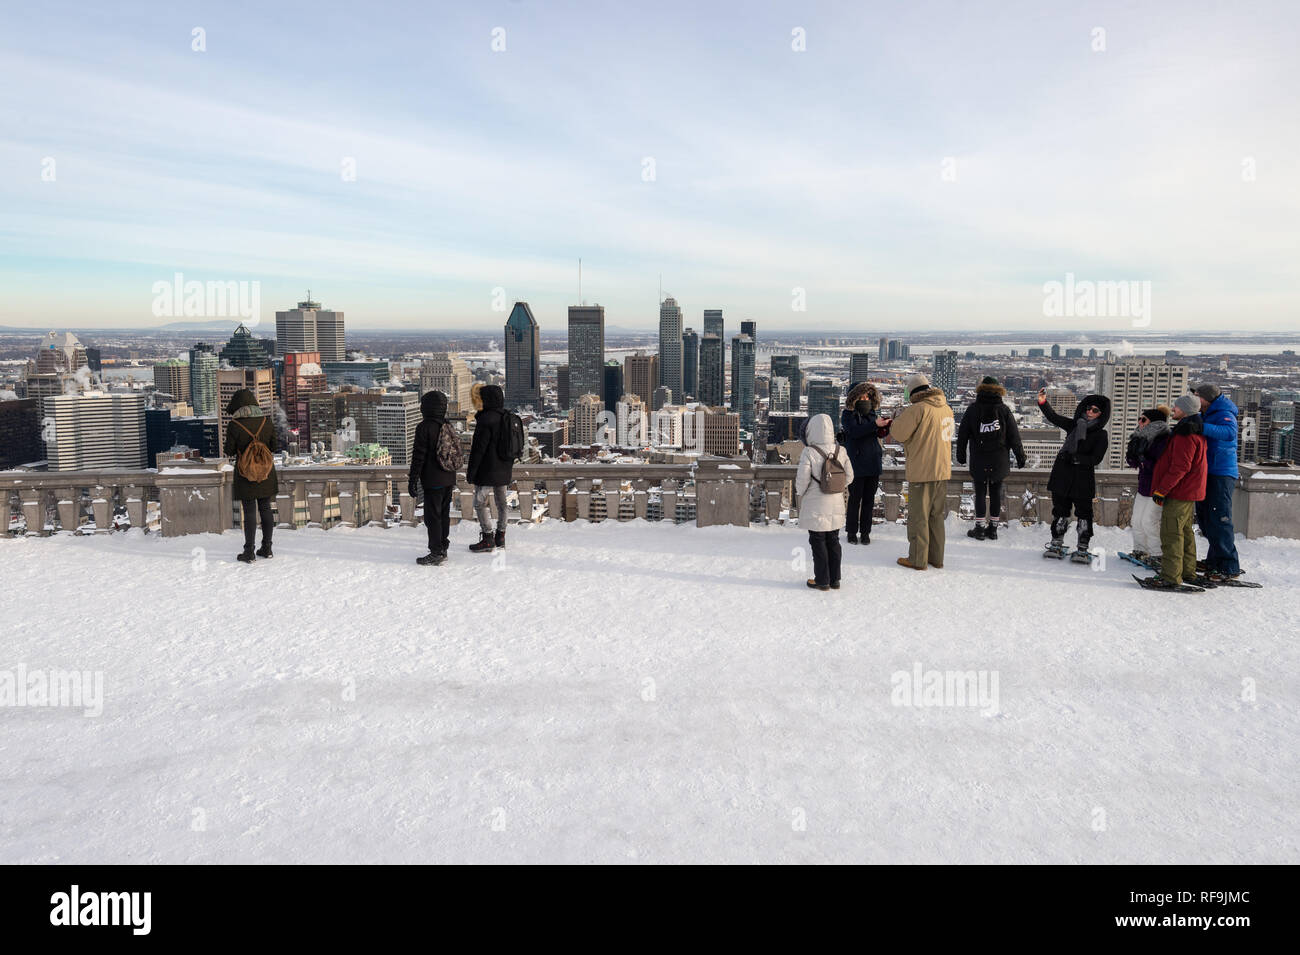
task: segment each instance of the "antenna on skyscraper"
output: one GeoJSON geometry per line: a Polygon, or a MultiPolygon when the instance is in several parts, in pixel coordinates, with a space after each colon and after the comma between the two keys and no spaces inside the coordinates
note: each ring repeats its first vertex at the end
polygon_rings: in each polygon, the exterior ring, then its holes
{"type": "Polygon", "coordinates": [[[662,289],[662,273],[659,273],[659,300],[658,304],[662,305],[663,300],[662,289]]]}
{"type": "Polygon", "coordinates": [[[579,305],[584,304],[581,295],[581,281],[582,261],[580,256],[578,262],[578,291],[579,305]]]}

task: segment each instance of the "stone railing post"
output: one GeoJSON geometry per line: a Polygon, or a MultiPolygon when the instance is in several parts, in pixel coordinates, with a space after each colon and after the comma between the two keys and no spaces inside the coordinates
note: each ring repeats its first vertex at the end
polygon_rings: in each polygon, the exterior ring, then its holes
{"type": "Polygon", "coordinates": [[[662,519],[671,523],[676,523],[676,508],[678,492],[680,482],[670,479],[661,481],[661,497],[662,519]]]}
{"type": "Polygon", "coordinates": [[[592,482],[591,478],[579,478],[576,483],[577,520],[590,520],[590,501],[592,482]]]}
{"type": "Polygon", "coordinates": [[[606,508],[606,519],[617,522],[620,518],[619,511],[621,494],[620,493],[619,482],[614,482],[606,481],[603,485],[603,492],[606,508]],[[609,489],[612,485],[613,489],[609,489]]]}
{"type": "Polygon", "coordinates": [[[461,487],[459,499],[460,507],[460,514],[461,520],[472,522],[476,520],[476,516],[474,512],[473,497],[473,491],[468,487],[461,487]]]}
{"type": "Polygon", "coordinates": [[[19,492],[26,528],[26,536],[40,536],[44,534],[45,521],[43,512],[44,488],[22,488],[19,492]]]}
{"type": "Polygon", "coordinates": [[[902,498],[902,471],[882,471],[880,483],[883,494],[883,500],[884,518],[887,523],[894,523],[900,518],[902,498]]]}
{"type": "Polygon", "coordinates": [[[370,521],[387,525],[388,483],[382,474],[371,474],[367,481],[367,501],[370,521]]]}
{"type": "Polygon", "coordinates": [[[564,520],[564,503],[565,481],[561,479],[546,479],[545,484],[547,499],[548,517],[555,520],[564,520]]]}
{"type": "Polygon", "coordinates": [[[53,489],[54,493],[60,528],[63,532],[74,533],[78,530],[78,503],[77,498],[79,489],[67,487],[53,489]]]}
{"type": "Polygon", "coordinates": [[[648,494],[649,482],[642,479],[637,479],[633,483],[634,514],[636,519],[645,520],[648,512],[648,494]]]}
{"type": "Polygon", "coordinates": [[[96,533],[106,533],[111,531],[111,500],[114,488],[97,485],[91,489],[92,497],[91,503],[93,516],[96,529],[96,533]]]}
{"type": "Polygon", "coordinates": [[[1234,491],[1233,504],[1233,517],[1234,531],[1249,538],[1272,536],[1300,540],[1300,469],[1288,468],[1265,468],[1253,465],[1242,469],[1241,476],[1234,491]]]}
{"type": "Polygon", "coordinates": [[[296,480],[284,471],[280,471],[277,477],[278,490],[275,500],[277,516],[277,528],[297,529],[295,517],[296,480]]]}
{"type": "Polygon", "coordinates": [[[715,464],[712,460],[698,467],[696,477],[696,527],[725,525],[736,526],[748,526],[750,522],[750,480],[752,476],[752,465],[737,458],[736,463],[728,461],[715,464]]]}
{"type": "Polygon", "coordinates": [[[155,479],[159,495],[161,531],[164,538],[203,533],[222,533],[225,529],[226,519],[222,512],[224,497],[220,490],[225,476],[221,472],[196,468],[186,469],[184,473],[158,474],[155,479]]]}
{"type": "Polygon", "coordinates": [[[519,508],[519,521],[531,523],[533,518],[535,491],[531,482],[517,482],[517,497],[519,508]],[[519,484],[525,484],[521,488],[519,484]]]}
{"type": "Polygon", "coordinates": [[[304,482],[306,487],[306,499],[308,514],[308,523],[322,528],[324,521],[324,500],[325,482],[321,480],[308,480],[304,482]]]}
{"type": "Polygon", "coordinates": [[[0,490],[0,537],[7,537],[10,532],[10,526],[13,512],[10,489],[6,487],[0,490]]]}

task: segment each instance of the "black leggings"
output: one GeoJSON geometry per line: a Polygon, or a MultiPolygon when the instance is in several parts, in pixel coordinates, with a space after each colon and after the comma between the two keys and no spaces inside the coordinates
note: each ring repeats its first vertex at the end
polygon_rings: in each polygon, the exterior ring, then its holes
{"type": "Polygon", "coordinates": [[[986,505],[986,494],[988,503],[988,513],[991,518],[996,519],[1000,516],[1002,495],[1002,480],[988,481],[973,479],[974,493],[974,506],[976,519],[980,520],[985,517],[986,505]]]}
{"type": "Polygon", "coordinates": [[[809,542],[814,564],[814,579],[818,585],[826,585],[839,582],[841,575],[841,547],[838,536],[838,529],[826,532],[809,531],[809,542]]]}
{"type": "Polygon", "coordinates": [[[246,549],[252,549],[254,545],[257,523],[256,517],[260,517],[263,545],[268,548],[271,544],[274,522],[272,511],[272,502],[270,496],[256,499],[242,499],[242,522],[246,549]]]}

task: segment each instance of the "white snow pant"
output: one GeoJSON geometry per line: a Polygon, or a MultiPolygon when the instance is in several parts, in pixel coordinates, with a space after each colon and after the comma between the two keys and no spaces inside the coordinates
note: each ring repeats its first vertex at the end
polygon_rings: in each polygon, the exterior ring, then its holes
{"type": "Polygon", "coordinates": [[[1150,496],[1137,495],[1134,499],[1131,526],[1134,551],[1144,552],[1154,557],[1161,557],[1161,540],[1160,535],[1162,511],[1150,496]]]}

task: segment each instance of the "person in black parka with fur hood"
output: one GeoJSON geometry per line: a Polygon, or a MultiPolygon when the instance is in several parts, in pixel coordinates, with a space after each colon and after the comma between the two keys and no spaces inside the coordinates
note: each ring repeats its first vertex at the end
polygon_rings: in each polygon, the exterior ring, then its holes
{"type": "Polygon", "coordinates": [[[491,552],[496,547],[504,547],[507,515],[507,498],[508,486],[512,479],[513,461],[502,458],[498,452],[505,408],[503,390],[500,386],[475,384],[471,390],[471,399],[476,410],[474,430],[466,474],[468,482],[475,485],[474,504],[481,531],[480,541],[469,547],[475,553],[491,552]],[[495,498],[498,516],[494,534],[488,502],[489,495],[495,498]]]}
{"type": "Polygon", "coordinates": [[[1002,483],[1010,472],[1010,455],[1015,454],[1017,467],[1024,469],[1026,459],[1014,415],[1004,401],[1006,391],[994,377],[986,376],[977,388],[976,399],[966,410],[958,430],[956,452],[957,464],[966,465],[969,446],[970,469],[974,490],[975,525],[967,534],[976,539],[997,539],[997,528],[1001,505],[1002,483]],[[988,519],[985,525],[986,499],[988,519]]]}
{"type": "Polygon", "coordinates": [[[1108,445],[1108,436],[1105,428],[1111,413],[1110,399],[1103,395],[1089,394],[1078,403],[1073,418],[1067,418],[1054,410],[1047,402],[1046,389],[1040,389],[1037,399],[1042,412],[1049,421],[1066,432],[1066,437],[1052,467],[1048,484],[1052,499],[1052,529],[1053,545],[1062,547],[1072,508],[1077,519],[1078,550],[1086,552],[1093,533],[1093,501],[1096,494],[1095,469],[1104,460],[1108,445]]]}
{"type": "Polygon", "coordinates": [[[456,483],[456,473],[441,467],[438,456],[438,444],[446,421],[448,402],[447,395],[433,389],[421,397],[422,422],[417,426],[408,478],[408,491],[414,499],[421,484],[424,491],[424,518],[428,536],[429,554],[416,560],[420,565],[438,565],[445,561],[449,547],[449,529],[450,507],[456,483]]]}

